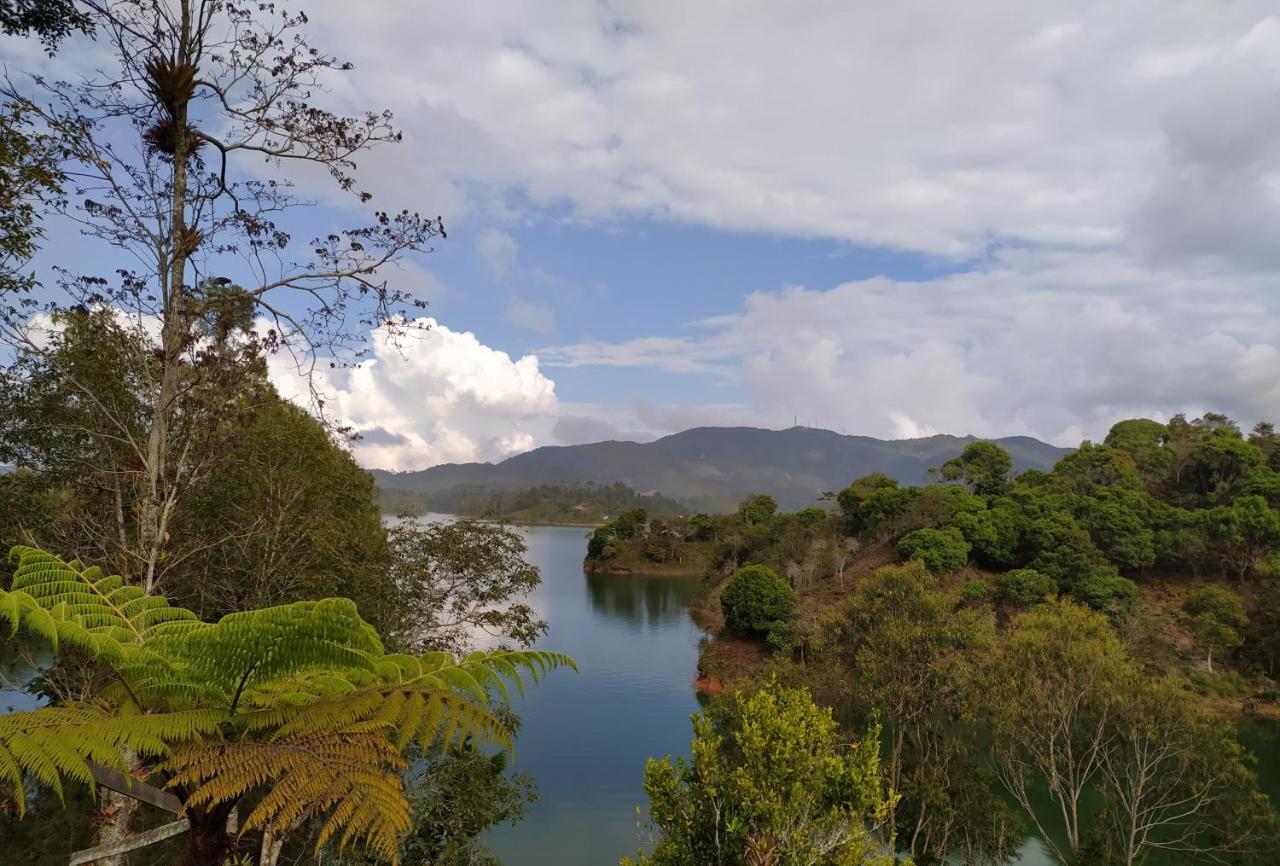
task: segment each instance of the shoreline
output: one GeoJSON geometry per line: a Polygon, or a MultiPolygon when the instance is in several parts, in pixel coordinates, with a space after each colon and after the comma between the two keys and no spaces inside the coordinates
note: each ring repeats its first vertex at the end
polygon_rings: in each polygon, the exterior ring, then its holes
{"type": "Polygon", "coordinates": [[[582,522],[539,520],[520,519],[508,517],[477,514],[461,514],[441,512],[424,512],[404,515],[380,510],[380,514],[384,518],[408,517],[418,519],[434,515],[451,518],[477,520],[490,520],[499,521],[513,525],[535,527],[541,526],[554,527],[574,527],[586,529],[595,529],[606,524],[599,522],[582,522]]]}
{"type": "Polygon", "coordinates": [[[584,572],[591,574],[622,576],[665,577],[702,579],[702,572],[685,568],[632,568],[625,566],[616,567],[612,566],[602,567],[593,564],[588,560],[584,559],[582,567],[584,572]]]}

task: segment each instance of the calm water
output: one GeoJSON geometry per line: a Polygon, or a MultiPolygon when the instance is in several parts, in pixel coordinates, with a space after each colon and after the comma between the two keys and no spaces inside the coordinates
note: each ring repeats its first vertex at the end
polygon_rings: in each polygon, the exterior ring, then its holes
{"type": "Polygon", "coordinates": [[[583,528],[531,527],[526,530],[530,560],[540,568],[544,580],[531,602],[551,624],[542,645],[574,656],[582,672],[555,672],[515,704],[522,721],[514,768],[533,773],[541,796],[521,824],[492,832],[488,843],[503,862],[517,866],[595,866],[614,863],[640,846],[635,808],[646,802],[641,787],[646,757],[687,753],[691,734],[689,716],[698,709],[692,686],[701,634],[686,608],[699,587],[697,578],[663,578],[584,574],[581,565],[585,547],[583,528]]]}

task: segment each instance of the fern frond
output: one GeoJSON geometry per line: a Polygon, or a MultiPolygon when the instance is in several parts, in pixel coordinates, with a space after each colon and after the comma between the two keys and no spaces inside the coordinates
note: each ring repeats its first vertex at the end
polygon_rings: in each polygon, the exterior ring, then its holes
{"type": "Polygon", "coordinates": [[[29,775],[50,788],[62,799],[64,780],[70,780],[93,786],[93,780],[87,762],[92,761],[123,772],[128,769],[124,756],[126,750],[145,756],[164,756],[173,744],[192,740],[216,732],[226,714],[215,710],[200,710],[171,714],[124,715],[108,705],[95,703],[78,703],[0,715],[0,781],[10,786],[21,811],[25,803],[24,780],[29,775]]]}
{"type": "Polygon", "coordinates": [[[21,628],[48,641],[55,649],[61,644],[73,645],[97,656],[105,654],[118,658],[120,645],[138,645],[149,639],[168,633],[188,631],[206,626],[189,610],[170,606],[164,597],[144,594],[141,588],[126,584],[121,577],[104,575],[99,567],[83,568],[78,561],[67,562],[56,556],[34,548],[18,546],[11,549],[10,556],[17,564],[10,590],[0,590],[0,617],[9,622],[11,634],[21,628]]]}
{"type": "Polygon", "coordinates": [[[444,652],[415,656],[386,653],[377,633],[345,598],[303,602],[229,615],[213,624],[123,581],[32,548],[13,548],[19,565],[10,591],[0,591],[0,625],[37,635],[55,647],[77,646],[111,667],[119,678],[100,693],[101,703],[67,705],[0,717],[0,784],[11,784],[21,806],[23,780],[31,776],[60,793],[65,780],[93,783],[86,760],[125,770],[125,752],[164,758],[174,785],[189,793],[188,807],[228,803],[258,789],[264,796],[243,827],[287,831],[298,819],[324,815],[320,846],[337,837],[342,847],[358,839],[383,857],[396,858],[396,836],[409,828],[409,809],[401,789],[402,752],[410,742],[451,748],[467,740],[511,745],[511,733],[490,706],[555,668],[577,668],[567,655],[541,651],[481,652],[458,659],[444,652]]]}
{"type": "Polygon", "coordinates": [[[168,785],[191,791],[186,799],[187,806],[208,806],[236,801],[252,791],[265,790],[265,794],[243,823],[242,832],[268,828],[277,833],[288,832],[298,821],[313,816],[326,816],[317,838],[317,851],[337,835],[341,848],[359,839],[375,854],[398,863],[398,837],[412,828],[411,810],[403,792],[403,779],[398,771],[407,766],[399,751],[389,742],[378,725],[357,725],[334,731],[273,740],[269,742],[244,741],[194,744],[177,750],[161,767],[174,775],[168,785]]]}
{"type": "Polygon", "coordinates": [[[346,672],[345,678],[330,670],[322,676],[296,678],[270,684],[250,697],[255,709],[243,720],[250,730],[264,731],[274,729],[282,737],[329,731],[357,722],[376,720],[387,722],[394,741],[402,747],[412,741],[449,747],[467,738],[511,747],[511,733],[489,708],[492,688],[506,701],[509,681],[523,691],[525,678],[534,679],[557,667],[577,667],[567,655],[542,651],[501,651],[471,654],[461,661],[446,653],[430,653],[420,657],[396,654],[383,656],[374,663],[377,677],[371,679],[363,668],[346,672]]]}

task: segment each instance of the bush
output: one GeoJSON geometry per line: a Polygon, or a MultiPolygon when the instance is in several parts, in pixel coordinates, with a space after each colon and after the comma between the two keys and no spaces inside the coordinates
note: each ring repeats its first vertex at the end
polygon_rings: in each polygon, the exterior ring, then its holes
{"type": "Polygon", "coordinates": [[[588,542],[587,551],[588,558],[595,559],[607,558],[613,553],[605,554],[606,549],[612,551],[611,542],[613,538],[613,530],[608,527],[600,527],[593,532],[588,542]]]}
{"type": "Polygon", "coordinates": [[[1113,616],[1125,613],[1132,609],[1137,600],[1138,588],[1134,582],[1121,576],[1112,569],[1098,568],[1073,586],[1071,592],[1072,599],[1095,609],[1113,616]]]}
{"type": "Polygon", "coordinates": [[[996,590],[996,600],[1002,604],[1025,608],[1044,601],[1058,593],[1058,584],[1054,579],[1033,569],[1024,568],[1009,571],[998,578],[996,590]]]}
{"type": "Polygon", "coordinates": [[[973,580],[965,584],[960,591],[960,596],[962,600],[970,602],[977,602],[985,600],[988,596],[990,591],[987,583],[983,580],[973,580]]]}
{"type": "Polygon", "coordinates": [[[771,568],[761,565],[749,565],[737,570],[730,579],[721,596],[721,605],[727,629],[743,636],[764,637],[773,632],[780,632],[779,625],[789,623],[797,614],[797,600],[793,588],[771,568]]]}
{"type": "Polygon", "coordinates": [[[897,551],[907,560],[916,559],[921,560],[932,573],[958,570],[966,565],[971,546],[960,531],[953,527],[945,527],[941,529],[921,529],[908,533],[898,542],[897,551]]]}

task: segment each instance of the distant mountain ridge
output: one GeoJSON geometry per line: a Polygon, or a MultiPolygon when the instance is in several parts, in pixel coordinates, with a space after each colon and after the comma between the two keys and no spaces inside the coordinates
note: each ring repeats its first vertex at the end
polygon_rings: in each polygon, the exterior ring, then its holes
{"type": "MultiPolygon", "coordinates": [[[[800,426],[778,431],[748,427],[699,427],[646,443],[611,441],[569,446],[544,446],[497,463],[445,464],[414,472],[371,471],[380,488],[438,494],[460,485],[488,486],[495,489],[516,490],[547,484],[571,483],[624,484],[642,491],[655,490],[700,509],[728,509],[751,493],[767,493],[789,510],[811,505],[825,490],[837,491],[859,476],[881,471],[908,485],[925,482],[929,469],[960,453],[975,437],[940,435],[908,440],[883,440],[800,426]]],[[[1016,470],[1048,469],[1068,451],[1026,436],[991,439],[1011,453],[1016,470]]]]}

